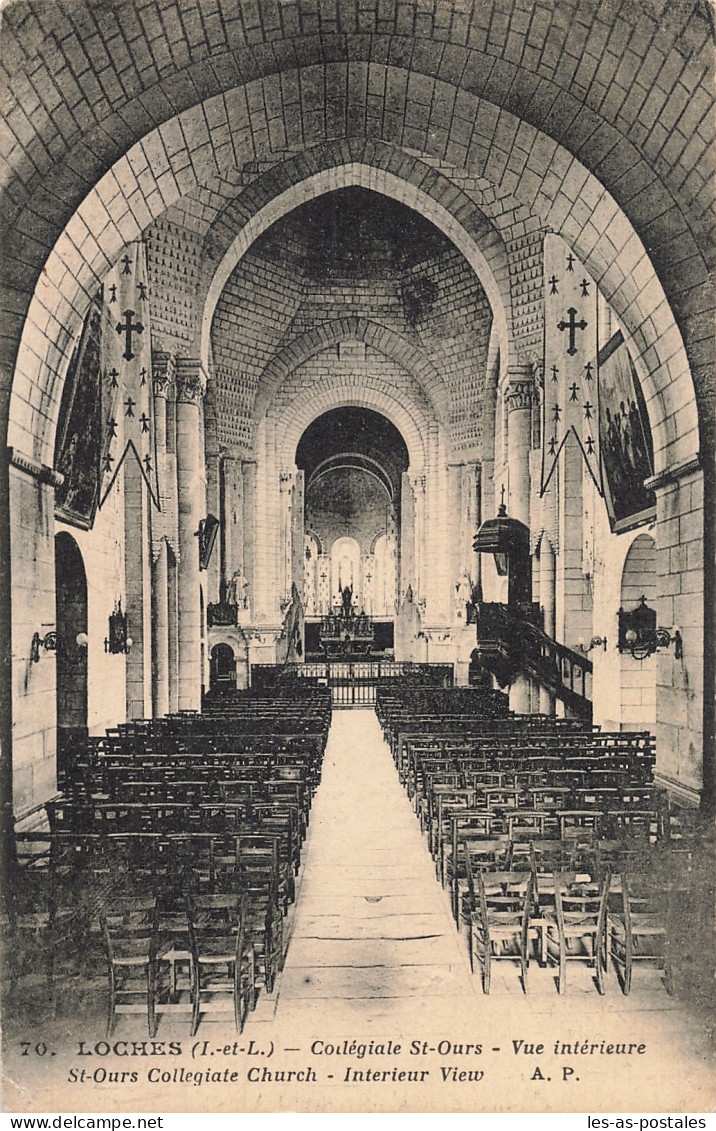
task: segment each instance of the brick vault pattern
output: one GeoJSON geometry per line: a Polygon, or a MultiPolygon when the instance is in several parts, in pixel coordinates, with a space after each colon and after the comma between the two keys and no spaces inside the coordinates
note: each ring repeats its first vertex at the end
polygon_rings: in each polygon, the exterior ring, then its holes
{"type": "MultiPolygon", "coordinates": [[[[547,20],[541,56],[519,67],[508,59],[533,23],[522,14],[523,31],[495,7],[493,23],[460,45],[451,42],[453,27],[438,29],[447,42],[411,40],[406,47],[384,35],[305,38],[298,67],[277,46],[283,31],[277,26],[272,49],[251,48],[251,72],[275,70],[218,95],[221,52],[202,70],[201,105],[175,112],[198,93],[193,83],[171,76],[173,62],[151,101],[154,127],[89,193],[47,261],[42,295],[33,283],[55,235],[130,127],[114,122],[123,103],[120,83],[112,119],[117,131],[108,139],[103,125],[86,131],[80,147],[64,150],[74,135],[66,114],[56,113],[45,145],[40,127],[32,140],[43,144],[36,169],[15,145],[11,153],[17,177],[8,186],[7,218],[12,224],[5,265],[12,276],[5,346],[12,362],[30,293],[35,292],[29,329],[50,339],[37,356],[27,340],[21,356],[23,378],[14,391],[15,442],[40,456],[51,440],[58,390],[69,343],[91,289],[121,245],[205,177],[264,157],[271,151],[356,131],[460,165],[475,177],[487,177],[572,241],[634,338],[653,416],[659,465],[694,452],[696,423],[681,340],[688,344],[696,384],[707,394],[707,349],[703,314],[712,304],[705,262],[709,242],[700,238],[709,210],[695,204],[704,197],[699,175],[680,177],[676,158],[668,173],[657,173],[648,154],[653,147],[635,105],[636,78],[617,115],[620,127],[606,123],[607,93],[596,102],[602,68],[597,62],[582,98],[560,88],[573,26],[585,31],[584,13],[578,7],[567,31],[564,8],[547,20]],[[58,152],[51,179],[45,174],[49,144],[58,152]],[[657,280],[641,242],[647,241],[655,269],[668,265],[657,280]],[[676,327],[663,300],[663,286],[679,323],[676,327]],[[589,167],[603,177],[613,196],[588,172],[589,167]],[[550,129],[552,139],[539,132],[528,117],[550,129]],[[382,88],[370,69],[375,66],[383,76],[382,88]],[[559,146],[568,139],[573,158],[559,146]],[[60,143],[61,124],[66,124],[67,138],[60,143]],[[626,214],[643,240],[623,221],[626,214]],[[661,405],[663,396],[679,408],[661,405]]],[[[653,28],[683,89],[696,90],[705,70],[707,24],[694,8],[688,18],[673,13],[653,28]]],[[[700,88],[673,128],[672,137],[693,116],[689,154],[706,151],[703,92],[700,88]]],[[[626,42],[641,43],[646,25],[615,20],[626,42]]],[[[598,21],[591,6],[586,35],[606,55],[598,21]]],[[[133,131],[144,129],[138,94],[126,103],[133,131]]],[[[217,17],[216,26],[239,35],[241,20],[217,17]]],[[[248,68],[249,49],[243,49],[243,72],[234,55],[233,81],[248,68]]],[[[24,31],[44,34],[32,11],[24,31]]],[[[456,29],[463,26],[465,13],[451,11],[456,29]]],[[[302,8],[308,24],[318,27],[318,16],[302,8]]],[[[415,29],[433,24],[415,12],[415,29]]],[[[79,115],[83,98],[67,95],[79,115]]],[[[19,133],[23,112],[10,123],[19,133]]]]}

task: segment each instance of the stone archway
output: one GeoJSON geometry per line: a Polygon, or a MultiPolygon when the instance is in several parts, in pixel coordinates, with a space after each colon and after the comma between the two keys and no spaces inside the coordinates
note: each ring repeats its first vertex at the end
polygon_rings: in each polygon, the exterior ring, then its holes
{"type": "Polygon", "coordinates": [[[58,782],[61,782],[74,748],[88,736],[88,650],[86,640],[88,622],[87,601],[87,580],[82,554],[76,541],[69,533],[62,531],[55,536],[56,622],[57,643],[56,654],[57,751],[58,782]],[[77,643],[83,634],[85,643],[77,643]]]}
{"type": "MultiPolygon", "coordinates": [[[[655,654],[637,660],[627,651],[622,651],[620,655],[621,727],[627,730],[654,730],[656,725],[657,707],[657,684],[656,680],[658,659],[655,654]]],[[[654,608],[658,594],[657,559],[656,544],[649,534],[640,534],[633,541],[626,556],[621,578],[620,607],[626,611],[630,611],[638,606],[643,598],[649,607],[654,608]]]]}

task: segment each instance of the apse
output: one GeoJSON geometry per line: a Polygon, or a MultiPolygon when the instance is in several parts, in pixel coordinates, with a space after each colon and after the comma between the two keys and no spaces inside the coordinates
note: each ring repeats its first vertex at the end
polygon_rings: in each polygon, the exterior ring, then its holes
{"type": "Polygon", "coordinates": [[[343,592],[349,588],[353,605],[357,613],[381,620],[393,620],[397,596],[400,518],[401,479],[409,464],[408,451],[402,436],[387,418],[371,410],[348,406],[325,413],[307,428],[296,450],[296,465],[305,474],[305,544],[304,601],[307,617],[325,617],[341,604],[343,592]]]}

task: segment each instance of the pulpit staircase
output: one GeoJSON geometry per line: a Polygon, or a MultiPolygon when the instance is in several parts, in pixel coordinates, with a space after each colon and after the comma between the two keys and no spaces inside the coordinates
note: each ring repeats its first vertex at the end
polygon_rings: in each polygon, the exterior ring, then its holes
{"type": "Polygon", "coordinates": [[[563,703],[572,716],[591,722],[592,714],[592,662],[583,654],[553,639],[541,629],[539,605],[527,604],[511,605],[486,602],[477,602],[469,607],[469,622],[477,625],[477,650],[480,663],[495,676],[503,688],[518,675],[526,676],[563,703]]]}

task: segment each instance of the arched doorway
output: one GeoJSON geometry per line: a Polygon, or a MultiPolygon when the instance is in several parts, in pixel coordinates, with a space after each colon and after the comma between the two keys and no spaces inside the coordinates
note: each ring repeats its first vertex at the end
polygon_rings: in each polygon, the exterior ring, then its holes
{"type": "Polygon", "coordinates": [[[87,606],[87,582],[83,558],[76,540],[66,532],[59,532],[55,538],[55,576],[57,645],[56,650],[57,758],[58,783],[62,783],[74,750],[87,736],[88,703],[87,606]]]}
{"type": "Polygon", "coordinates": [[[210,687],[212,691],[221,690],[233,691],[236,687],[236,661],[233,648],[227,643],[221,642],[212,647],[210,659],[210,687]]]}
{"type": "MultiPolygon", "coordinates": [[[[654,729],[656,721],[656,688],[657,658],[655,653],[642,659],[634,657],[630,651],[624,650],[620,654],[621,668],[621,728],[627,730],[654,729]]],[[[638,607],[643,599],[649,607],[654,608],[657,594],[656,547],[653,538],[647,534],[639,534],[631,545],[627,554],[622,574],[620,601],[621,608],[628,612],[638,607]]]]}

